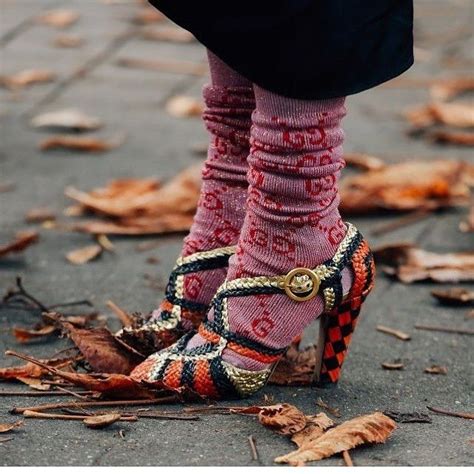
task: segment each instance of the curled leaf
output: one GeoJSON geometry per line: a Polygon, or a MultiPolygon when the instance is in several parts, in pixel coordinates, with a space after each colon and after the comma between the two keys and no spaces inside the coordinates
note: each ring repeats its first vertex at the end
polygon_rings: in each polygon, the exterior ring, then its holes
{"type": "Polygon", "coordinates": [[[95,117],[87,115],[79,110],[77,109],[64,109],[41,114],[35,117],[31,121],[31,125],[36,128],[56,129],[71,131],[89,131],[98,129],[103,125],[102,121],[95,117]]]}
{"type": "Polygon", "coordinates": [[[84,424],[89,428],[96,429],[100,429],[109,426],[113,424],[121,419],[120,413],[109,413],[103,415],[91,416],[84,418],[84,424]]]}
{"type": "Polygon", "coordinates": [[[21,420],[20,420],[13,423],[8,423],[0,424],[0,433],[4,433],[9,432],[23,425],[23,421],[21,420]]]}
{"type": "Polygon", "coordinates": [[[274,462],[296,465],[308,462],[320,460],[341,452],[349,450],[361,444],[374,443],[384,443],[396,427],[396,425],[394,421],[379,411],[369,415],[360,416],[345,422],[338,426],[329,430],[313,442],[305,444],[299,449],[284,456],[277,457],[274,462]]]}
{"type": "Polygon", "coordinates": [[[103,251],[103,247],[98,244],[94,244],[74,250],[67,253],[66,257],[69,262],[76,265],[81,265],[95,259],[100,256],[103,251]]]}

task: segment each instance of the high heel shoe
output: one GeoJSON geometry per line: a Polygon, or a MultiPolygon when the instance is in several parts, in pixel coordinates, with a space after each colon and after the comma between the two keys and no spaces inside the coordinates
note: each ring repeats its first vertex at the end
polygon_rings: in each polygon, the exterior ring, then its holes
{"type": "Polygon", "coordinates": [[[179,257],[170,275],[166,289],[165,296],[159,308],[159,314],[151,317],[137,327],[129,326],[117,331],[116,336],[133,347],[138,345],[137,349],[142,353],[151,353],[171,345],[192,328],[196,328],[204,319],[208,309],[208,305],[195,302],[185,297],[185,276],[194,273],[227,267],[230,256],[235,253],[235,246],[229,246],[201,252],[197,252],[184,257],[179,257]]]}
{"type": "Polygon", "coordinates": [[[295,268],[285,275],[242,278],[224,282],[218,290],[211,303],[214,313],[213,321],[205,320],[197,331],[208,343],[191,349],[185,349],[194,332],[188,333],[172,346],[151,356],[136,368],[131,375],[135,379],[159,383],[172,389],[186,388],[203,396],[211,398],[232,398],[249,396],[264,387],[276,363],[288,348],[274,349],[230,331],[227,309],[228,298],[266,294],[285,294],[294,301],[302,302],[301,310],[305,310],[303,302],[321,294],[325,308],[320,320],[319,356],[315,371],[315,384],[337,383],[362,304],[373,286],[375,270],[373,258],[366,241],[354,226],[348,223],[346,236],[340,244],[333,258],[314,268],[295,268]],[[266,370],[254,371],[239,368],[223,360],[222,355],[225,348],[270,366],[266,370]],[[352,287],[347,295],[343,295],[341,271],[349,265],[354,275],[352,287]]]}

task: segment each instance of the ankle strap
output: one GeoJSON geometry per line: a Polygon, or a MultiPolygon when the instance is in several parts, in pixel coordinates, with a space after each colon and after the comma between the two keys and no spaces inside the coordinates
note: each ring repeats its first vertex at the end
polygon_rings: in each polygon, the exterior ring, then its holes
{"type": "Polygon", "coordinates": [[[217,291],[211,304],[218,305],[222,299],[234,296],[243,296],[253,294],[263,294],[284,293],[294,301],[301,302],[309,300],[320,294],[325,302],[325,310],[328,311],[340,304],[343,299],[341,277],[341,272],[351,261],[356,251],[364,238],[352,223],[346,223],[347,229],[346,235],[339,245],[334,256],[322,264],[312,269],[301,267],[293,269],[285,275],[248,277],[236,279],[224,282],[217,291]]]}

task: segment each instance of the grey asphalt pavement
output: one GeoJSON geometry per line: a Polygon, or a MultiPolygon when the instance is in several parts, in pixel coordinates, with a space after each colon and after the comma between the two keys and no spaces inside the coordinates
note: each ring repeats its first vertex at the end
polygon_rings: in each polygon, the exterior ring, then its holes
{"type": "MultiPolygon", "coordinates": [[[[205,142],[207,136],[198,118],[180,119],[172,117],[163,109],[167,99],[179,93],[198,97],[207,78],[118,66],[116,60],[126,57],[141,59],[176,59],[205,62],[205,50],[198,44],[148,41],[141,38],[130,19],[137,13],[139,1],[63,0],[0,0],[1,75],[32,68],[47,68],[57,73],[57,81],[13,92],[1,88],[0,128],[0,183],[13,182],[16,189],[0,194],[0,243],[7,242],[18,231],[35,226],[24,224],[24,214],[33,207],[47,206],[59,214],[71,203],[63,194],[69,184],[85,191],[121,176],[169,178],[198,159],[191,150],[194,145],[205,142]],[[126,133],[123,145],[103,155],[38,151],[37,143],[47,135],[28,126],[33,114],[75,106],[102,119],[107,126],[98,134],[106,138],[126,133]],[[50,8],[71,8],[82,14],[77,23],[63,31],[36,23],[35,18],[50,8]],[[56,35],[67,32],[86,40],[81,48],[60,49],[51,45],[56,35]]],[[[263,392],[239,405],[261,402],[263,395],[271,395],[276,402],[291,402],[308,413],[320,411],[315,401],[319,398],[341,411],[342,420],[377,410],[428,412],[427,405],[454,411],[472,411],[472,336],[416,330],[415,323],[473,328],[466,309],[439,306],[429,294],[438,285],[427,283],[406,285],[390,280],[379,270],[376,288],[366,303],[338,389],[322,390],[310,387],[266,387],[263,392]],[[378,323],[411,333],[411,341],[401,341],[375,330],[378,323]],[[406,366],[403,371],[384,371],[380,363],[400,358],[406,366]],[[429,375],[423,370],[434,363],[448,367],[447,375],[429,375]]],[[[250,418],[234,415],[207,415],[195,421],[143,420],[137,423],[121,423],[100,431],[90,430],[73,421],[27,420],[9,442],[0,443],[0,465],[272,465],[274,458],[293,449],[289,440],[271,433],[250,418]],[[247,438],[252,434],[256,440],[260,461],[253,461],[247,438]]],[[[427,79],[472,74],[472,2],[460,0],[416,0],[417,63],[400,82],[393,82],[348,99],[346,151],[367,152],[391,162],[414,158],[473,159],[470,149],[439,145],[406,136],[407,123],[399,116],[405,107],[428,100],[427,79]]],[[[179,251],[182,235],[140,238],[112,238],[117,250],[83,266],[73,266],[64,259],[67,252],[90,243],[92,238],[84,234],[40,228],[40,242],[23,253],[0,260],[0,293],[13,285],[16,276],[21,274],[28,289],[48,304],[87,298],[117,327],[117,322],[104,303],[110,299],[130,311],[150,311],[161,298],[161,290],[149,287],[145,275],[164,283],[179,251]],[[136,252],[137,242],[157,240],[157,247],[145,252],[136,252]],[[159,264],[146,263],[151,255],[159,258],[159,264]]],[[[473,465],[473,420],[431,414],[431,424],[400,424],[389,443],[354,450],[352,455],[355,465],[473,465]]],[[[461,210],[437,214],[379,237],[370,234],[374,227],[394,219],[386,215],[352,219],[374,246],[390,242],[409,241],[438,252],[473,250],[472,235],[460,233],[457,227],[465,212],[461,210]]],[[[67,345],[66,340],[19,345],[10,334],[14,326],[31,325],[38,313],[0,305],[0,367],[18,362],[2,355],[7,348],[44,357],[67,345]]],[[[60,400],[65,397],[37,398],[1,396],[1,390],[21,389],[22,385],[0,384],[0,424],[18,419],[7,412],[11,407],[60,400]]],[[[317,463],[325,466],[344,465],[338,456],[317,463]]]]}

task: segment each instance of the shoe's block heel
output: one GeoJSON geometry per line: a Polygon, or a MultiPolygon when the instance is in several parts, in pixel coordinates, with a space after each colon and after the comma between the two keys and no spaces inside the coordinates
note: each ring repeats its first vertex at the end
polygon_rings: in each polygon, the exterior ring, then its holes
{"type": "Polygon", "coordinates": [[[354,255],[351,264],[354,276],[354,280],[350,292],[341,304],[321,316],[320,323],[319,339],[317,343],[317,360],[314,379],[316,385],[320,387],[327,387],[334,386],[339,380],[342,366],[348,350],[358,319],[362,304],[373,287],[375,271],[373,256],[364,240],[358,250],[354,255]]]}

